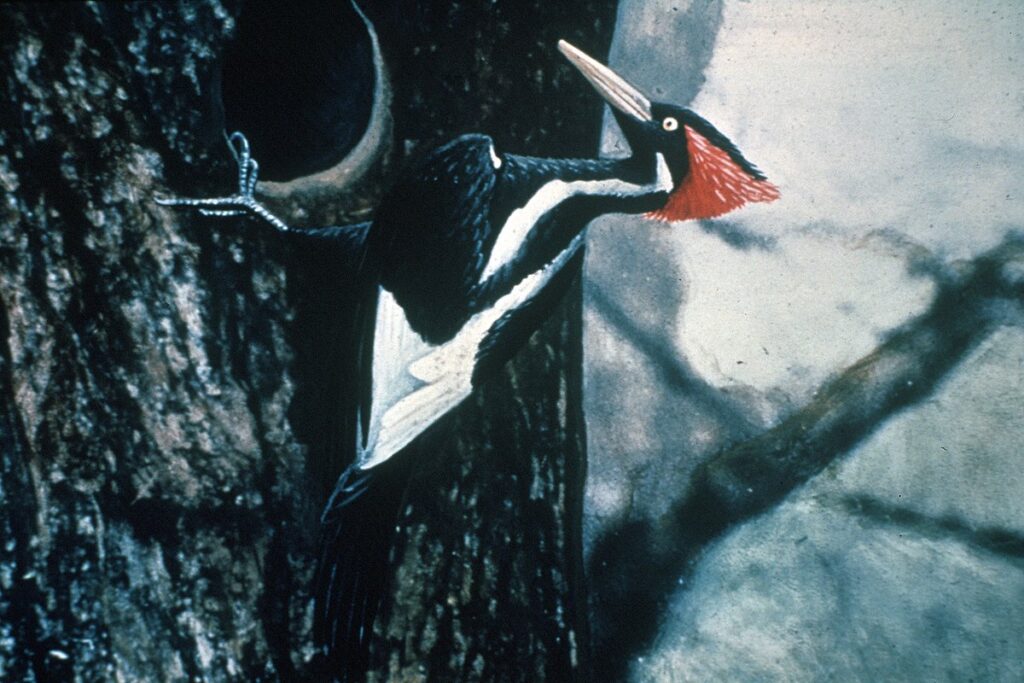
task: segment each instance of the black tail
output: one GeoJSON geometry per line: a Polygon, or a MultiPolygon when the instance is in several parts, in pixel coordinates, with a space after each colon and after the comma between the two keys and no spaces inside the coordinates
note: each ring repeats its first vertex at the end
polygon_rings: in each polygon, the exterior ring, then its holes
{"type": "Polygon", "coordinates": [[[320,547],[314,597],[314,643],[318,652],[316,670],[318,679],[346,683],[363,680],[370,665],[369,647],[373,632],[373,623],[391,578],[390,552],[409,473],[408,459],[399,454],[371,470],[358,470],[353,464],[341,475],[322,516],[320,547]]]}

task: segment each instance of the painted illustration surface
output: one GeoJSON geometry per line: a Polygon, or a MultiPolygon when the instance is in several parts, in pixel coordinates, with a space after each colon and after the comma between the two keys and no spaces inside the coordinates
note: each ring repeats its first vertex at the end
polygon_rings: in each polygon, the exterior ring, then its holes
{"type": "Polygon", "coordinates": [[[1021,294],[1024,210],[1019,194],[1024,17],[1018,4],[903,3],[606,1],[280,4],[201,2],[0,5],[0,678],[7,680],[1012,680],[1019,674],[1024,538],[1021,294]]]}

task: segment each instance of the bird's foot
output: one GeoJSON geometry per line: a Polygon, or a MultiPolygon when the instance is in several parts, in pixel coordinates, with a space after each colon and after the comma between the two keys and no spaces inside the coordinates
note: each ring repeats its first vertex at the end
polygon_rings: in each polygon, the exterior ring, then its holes
{"type": "Polygon", "coordinates": [[[253,216],[264,220],[281,232],[291,232],[290,228],[253,198],[258,176],[258,162],[251,157],[249,142],[241,132],[235,132],[229,136],[227,142],[238,167],[238,193],[227,197],[211,198],[156,198],[156,203],[166,206],[181,206],[197,208],[200,214],[205,216],[222,217],[253,216]]]}

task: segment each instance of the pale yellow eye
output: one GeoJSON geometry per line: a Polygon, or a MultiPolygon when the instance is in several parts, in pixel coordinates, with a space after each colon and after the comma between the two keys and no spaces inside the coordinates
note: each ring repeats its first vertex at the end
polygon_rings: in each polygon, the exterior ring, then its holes
{"type": "Polygon", "coordinates": [[[677,130],[679,126],[678,120],[672,117],[668,117],[663,120],[663,129],[670,132],[677,130]]]}

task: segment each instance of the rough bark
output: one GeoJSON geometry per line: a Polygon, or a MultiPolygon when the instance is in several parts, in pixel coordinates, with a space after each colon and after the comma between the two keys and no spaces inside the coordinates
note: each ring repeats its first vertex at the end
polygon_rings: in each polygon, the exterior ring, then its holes
{"type": "Polygon", "coordinates": [[[283,267],[263,244],[236,231],[214,232],[153,207],[153,193],[187,178],[203,190],[228,168],[205,157],[220,140],[210,84],[216,61],[231,30],[230,8],[209,2],[184,8],[152,4],[124,6],[6,6],[1,9],[3,84],[0,166],[4,193],[0,290],[3,325],[3,515],[6,521],[2,618],[8,636],[0,647],[5,680],[156,680],[256,678],[290,672],[303,661],[309,547],[316,513],[301,496],[305,465],[286,418],[292,389],[283,267]]]}
{"type": "MultiPolygon", "coordinates": [[[[155,194],[215,195],[230,187],[233,171],[223,146],[218,76],[244,4],[208,1],[183,4],[6,5],[0,9],[0,189],[0,535],[0,676],[6,680],[266,680],[304,678],[310,658],[308,605],[318,506],[344,458],[334,410],[350,387],[332,355],[332,324],[344,311],[348,279],[322,254],[288,254],[280,240],[244,222],[217,225],[153,206],[155,194]]],[[[395,597],[379,624],[378,679],[567,680],[581,676],[586,644],[579,560],[580,494],[584,470],[580,389],[579,289],[574,287],[566,303],[497,380],[419,450],[396,556],[395,597]]],[[[395,146],[359,197],[338,197],[309,208],[283,201],[284,218],[301,225],[365,212],[401,159],[464,131],[490,131],[502,149],[527,153],[589,155],[597,145],[598,100],[578,101],[584,87],[557,58],[553,45],[563,36],[600,55],[609,41],[614,9],[607,2],[503,3],[485,8],[405,2],[372,11],[395,78],[395,146]]]]}
{"type": "MultiPolygon", "coordinates": [[[[398,528],[393,598],[378,621],[372,680],[579,680],[588,678],[588,631],[583,587],[581,537],[582,489],[585,475],[584,432],[581,396],[581,293],[574,283],[561,307],[505,370],[454,415],[450,426],[422,440],[407,456],[416,461],[398,528]]],[[[562,37],[599,56],[606,53],[614,20],[613,2],[470,5],[418,5],[393,30],[402,36],[403,53],[394,54],[396,103],[412,103],[395,107],[395,129],[402,148],[417,154],[460,132],[480,130],[492,135],[498,149],[543,156],[590,156],[595,152],[600,128],[600,105],[563,60],[553,58],[552,49],[562,37]],[[441,38],[440,26],[460,33],[457,42],[441,38]]],[[[579,261],[571,266],[578,279],[579,261]]]]}

